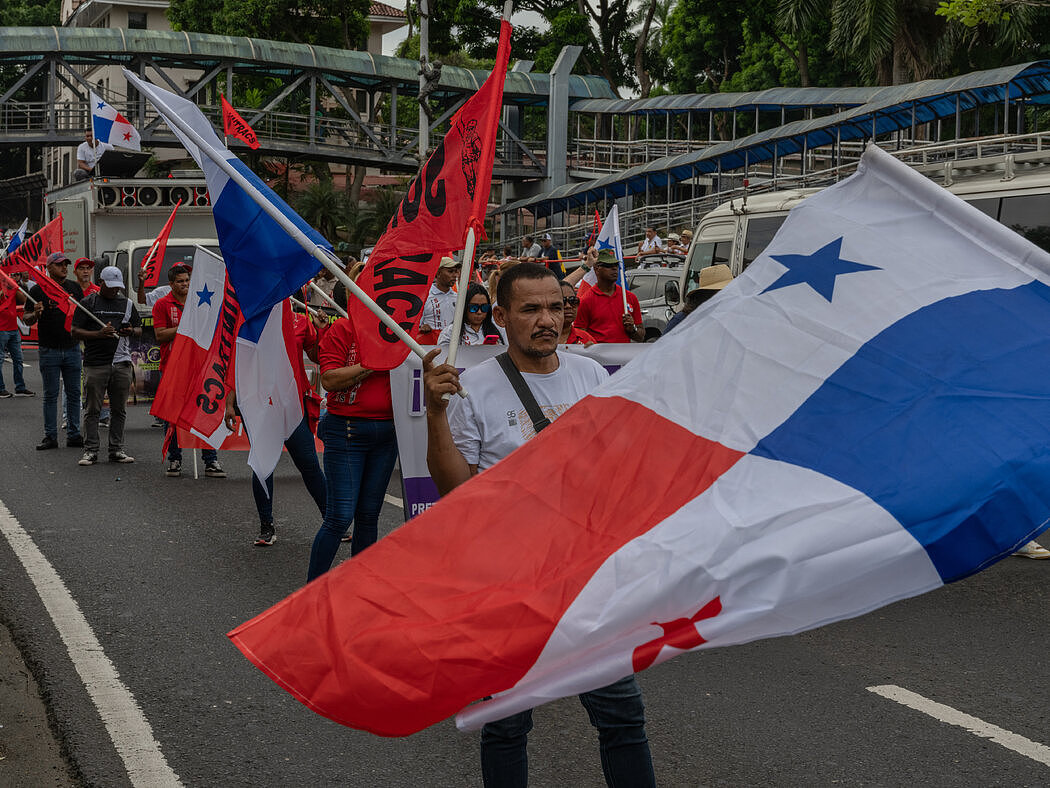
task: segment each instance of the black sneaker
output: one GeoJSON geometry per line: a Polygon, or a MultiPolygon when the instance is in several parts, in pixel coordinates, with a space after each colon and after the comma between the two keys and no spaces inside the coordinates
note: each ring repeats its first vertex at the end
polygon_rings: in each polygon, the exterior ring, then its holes
{"type": "Polygon", "coordinates": [[[260,533],[254,543],[255,546],[270,546],[274,544],[276,540],[276,535],[273,523],[268,523],[261,526],[260,533]]]}
{"type": "Polygon", "coordinates": [[[14,393],[14,397],[34,397],[36,393],[26,388],[21,389],[17,389],[14,393]]]}
{"type": "Polygon", "coordinates": [[[45,436],[41,443],[36,446],[36,450],[40,451],[53,449],[57,449],[59,445],[56,439],[48,436],[45,436]]]}
{"type": "Polygon", "coordinates": [[[128,455],[123,450],[115,452],[109,454],[109,462],[125,464],[135,462],[134,458],[128,455]]]}
{"type": "Polygon", "coordinates": [[[11,392],[5,389],[0,389],[0,399],[9,398],[15,396],[11,392]]]}
{"type": "Polygon", "coordinates": [[[171,460],[166,471],[166,476],[171,477],[181,477],[182,462],[178,460],[171,460]]]}
{"type": "Polygon", "coordinates": [[[78,462],[78,465],[83,466],[90,466],[96,464],[98,457],[96,452],[86,451],[78,462]]]}
{"type": "Polygon", "coordinates": [[[204,473],[206,477],[215,478],[226,478],[227,474],[221,467],[217,461],[213,461],[206,464],[204,473]]]}
{"type": "Polygon", "coordinates": [[[99,418],[99,427],[103,427],[108,428],[110,425],[110,417],[99,418]]]}
{"type": "Polygon", "coordinates": [[[78,448],[84,447],[84,440],[83,436],[78,436],[67,438],[67,447],[78,448]]]}

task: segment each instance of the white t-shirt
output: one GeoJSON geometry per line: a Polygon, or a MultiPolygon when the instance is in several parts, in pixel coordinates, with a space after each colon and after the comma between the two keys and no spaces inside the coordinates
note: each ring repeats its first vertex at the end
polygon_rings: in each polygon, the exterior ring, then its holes
{"type": "Polygon", "coordinates": [[[643,252],[649,252],[658,250],[663,248],[663,243],[659,236],[654,234],[654,236],[651,240],[647,237],[643,239],[640,245],[640,250],[643,252]]]}
{"type": "Polygon", "coordinates": [[[433,283],[424,306],[421,321],[436,331],[440,331],[453,323],[456,309],[457,294],[451,287],[447,292],[443,292],[433,283]]]}
{"type": "Polygon", "coordinates": [[[522,257],[533,258],[537,258],[541,257],[543,250],[541,245],[537,243],[533,243],[531,246],[524,250],[522,257]]]}
{"type": "Polygon", "coordinates": [[[80,144],[77,149],[77,159],[87,164],[89,168],[94,168],[98,158],[100,158],[105,151],[112,150],[114,146],[106,142],[96,140],[96,144],[94,148],[85,141],[80,144]]]}
{"type": "MultiPolygon", "coordinates": [[[[533,424],[510,382],[494,357],[464,372],[460,380],[468,393],[467,397],[453,397],[448,408],[448,421],[455,444],[467,462],[484,471],[535,435],[533,424]]],[[[592,359],[575,354],[558,352],[559,368],[550,374],[522,373],[544,415],[552,422],[609,377],[605,368],[592,359]]]]}
{"type": "Polygon", "coordinates": [[[172,289],[170,285],[163,285],[157,287],[146,295],[146,305],[152,308],[161,298],[170,293],[172,289]]]}
{"type": "MultiPolygon", "coordinates": [[[[462,327],[461,340],[460,345],[479,345],[484,344],[485,336],[482,329],[474,329],[465,323],[462,327]]],[[[452,324],[443,328],[438,339],[438,345],[448,347],[451,343],[452,324]]],[[[502,340],[502,344],[506,344],[506,340],[505,331],[499,326],[494,324],[496,329],[502,340]]]]}

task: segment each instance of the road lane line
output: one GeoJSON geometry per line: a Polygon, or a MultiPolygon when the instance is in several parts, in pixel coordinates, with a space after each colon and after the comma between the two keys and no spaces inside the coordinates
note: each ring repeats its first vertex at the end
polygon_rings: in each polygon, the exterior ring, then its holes
{"type": "Polygon", "coordinates": [[[866,688],[871,692],[928,715],[941,722],[963,728],[976,735],[990,740],[1008,749],[1050,767],[1050,747],[1033,741],[943,704],[938,703],[901,687],[893,685],[880,685],[866,688]]]}
{"type": "Polygon", "coordinates": [[[385,494],[384,500],[388,503],[403,508],[404,504],[403,500],[389,494],[385,494]]]}
{"type": "Polygon", "coordinates": [[[182,786],[179,778],[167,763],[153,734],[150,724],[130,691],[122,682],[113,664],[106,655],[79,607],[56,571],[4,504],[0,500],[0,529],[32,581],[42,602],[55,625],[71,659],[108,732],[113,743],[125,766],[131,783],[136,786],[182,786]]]}

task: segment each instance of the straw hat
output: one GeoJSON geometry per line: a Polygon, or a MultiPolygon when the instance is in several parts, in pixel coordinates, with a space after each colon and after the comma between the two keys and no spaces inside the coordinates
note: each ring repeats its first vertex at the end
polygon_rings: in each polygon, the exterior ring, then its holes
{"type": "Polygon", "coordinates": [[[720,290],[727,286],[733,279],[729,266],[725,264],[717,264],[705,268],[700,271],[700,277],[697,289],[710,290],[720,290]]]}

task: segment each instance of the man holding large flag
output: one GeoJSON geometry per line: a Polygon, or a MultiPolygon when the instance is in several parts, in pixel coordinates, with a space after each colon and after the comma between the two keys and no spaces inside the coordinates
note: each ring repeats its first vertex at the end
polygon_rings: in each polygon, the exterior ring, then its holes
{"type": "MultiPolygon", "coordinates": [[[[156,302],[152,309],[154,332],[160,352],[161,382],[164,378],[165,368],[177,336],[191,285],[191,269],[184,265],[176,265],[169,268],[168,277],[171,291],[156,302]]],[[[182,452],[177,439],[177,422],[165,420],[165,439],[167,466],[166,476],[176,478],[182,475],[182,452]]],[[[219,464],[216,449],[209,447],[202,450],[202,459],[205,465],[205,477],[225,478],[226,474],[219,464]]],[[[180,391],[185,400],[192,401],[196,392],[185,384],[186,360],[194,356],[182,357],[180,353],[179,370],[175,373],[180,382],[174,387],[173,394],[180,391]]],[[[194,359],[193,366],[206,367],[199,359],[194,359]]],[[[215,285],[220,280],[216,276],[215,285]]],[[[165,386],[166,394],[170,390],[165,386]]]]}
{"type": "MultiPolygon", "coordinates": [[[[432,369],[429,362],[424,376],[427,395],[428,467],[442,496],[499,461],[538,433],[544,424],[532,422],[528,403],[521,399],[512,380],[515,374],[530,392],[548,424],[606,380],[609,374],[593,359],[556,352],[563,319],[563,297],[556,273],[540,265],[525,262],[510,269],[499,281],[494,319],[507,330],[507,359],[491,358],[464,374],[464,384],[472,395],[466,399],[450,396],[459,390],[458,370],[447,363],[432,369]],[[506,362],[514,369],[505,371],[506,362]],[[507,413],[517,414],[509,421],[507,413]]],[[[634,675],[628,675],[579,697],[599,735],[601,761],[607,784],[642,788],[656,785],[645,729],[644,706],[634,675]]],[[[528,784],[527,735],[532,726],[532,710],[525,710],[483,726],[481,742],[482,772],[486,788],[523,788],[528,784]]],[[[432,363],[436,350],[428,358],[432,363]]]]}

